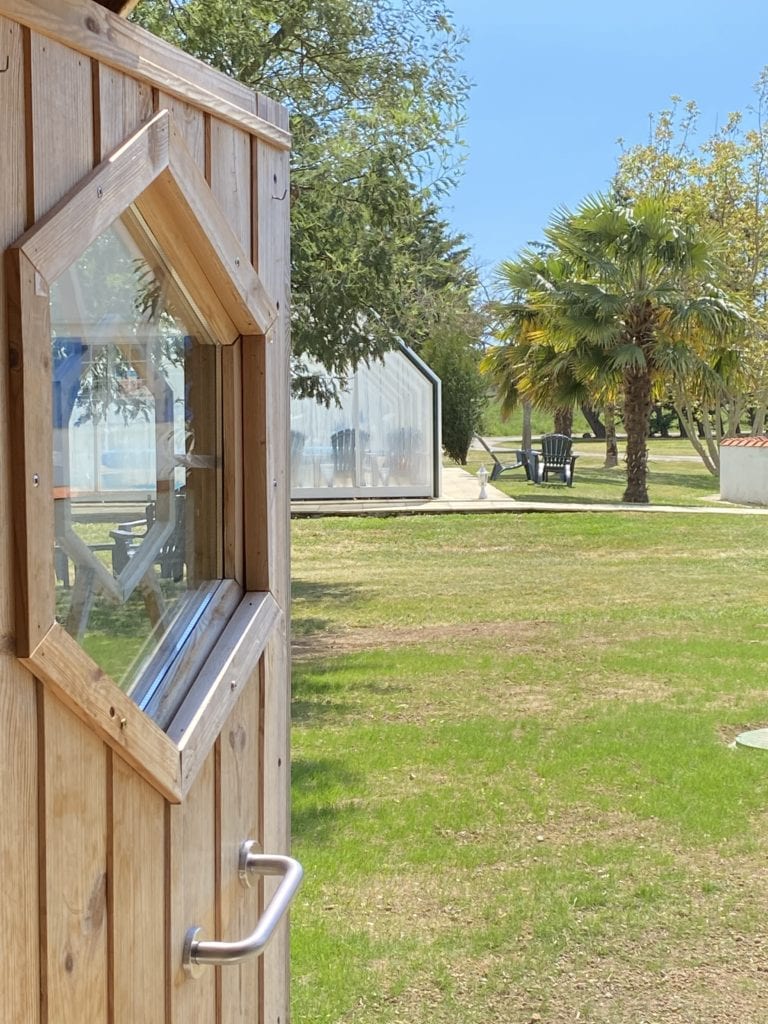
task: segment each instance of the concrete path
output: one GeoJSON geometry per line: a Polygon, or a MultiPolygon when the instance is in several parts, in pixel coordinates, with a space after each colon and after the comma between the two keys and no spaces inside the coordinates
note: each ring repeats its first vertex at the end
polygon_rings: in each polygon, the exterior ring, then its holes
{"type": "Polygon", "coordinates": [[[443,471],[443,495],[436,499],[362,499],[293,501],[291,505],[292,518],[308,518],[330,516],[390,516],[470,513],[474,514],[539,512],[554,513],[595,512],[682,513],[726,515],[768,515],[768,508],[726,505],[718,506],[681,506],[575,503],[551,501],[526,501],[514,500],[493,486],[487,485],[487,499],[479,499],[480,487],[477,478],[459,467],[445,467],[443,471]]]}

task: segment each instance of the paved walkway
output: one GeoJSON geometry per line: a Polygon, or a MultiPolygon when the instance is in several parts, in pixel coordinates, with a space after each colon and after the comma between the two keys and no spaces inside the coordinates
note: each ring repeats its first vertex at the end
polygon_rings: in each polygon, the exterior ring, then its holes
{"type": "Polygon", "coordinates": [[[466,513],[478,514],[542,512],[553,513],[598,512],[679,513],[733,515],[768,515],[768,508],[725,505],[719,506],[680,506],[576,503],[552,501],[526,501],[514,500],[490,484],[487,485],[487,499],[479,499],[480,488],[477,478],[459,467],[445,467],[443,471],[443,495],[436,499],[362,499],[294,501],[291,505],[292,518],[305,518],[332,516],[361,516],[428,515],[466,513]]]}

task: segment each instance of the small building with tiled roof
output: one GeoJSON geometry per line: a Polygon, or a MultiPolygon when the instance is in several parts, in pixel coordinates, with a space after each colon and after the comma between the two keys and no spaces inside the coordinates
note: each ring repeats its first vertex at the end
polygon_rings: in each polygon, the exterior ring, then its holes
{"type": "Polygon", "coordinates": [[[722,500],[742,504],[768,505],[768,436],[738,436],[724,439],[721,443],[720,460],[720,496],[722,500]]]}

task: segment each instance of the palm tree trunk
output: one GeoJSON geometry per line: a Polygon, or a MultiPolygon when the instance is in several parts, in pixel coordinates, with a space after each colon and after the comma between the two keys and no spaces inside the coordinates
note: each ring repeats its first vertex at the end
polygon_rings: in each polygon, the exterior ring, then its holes
{"type": "Polygon", "coordinates": [[[585,402],[580,406],[583,415],[589,425],[594,437],[598,439],[605,439],[606,435],[606,425],[601,421],[598,409],[585,402]]]}
{"type": "Polygon", "coordinates": [[[570,437],[572,435],[573,417],[573,411],[572,407],[562,407],[554,411],[554,429],[556,433],[562,434],[570,437]]]}
{"type": "Polygon", "coordinates": [[[523,416],[522,419],[522,446],[523,450],[528,451],[532,449],[532,403],[528,400],[523,400],[522,407],[523,416]]]}
{"type": "Polygon", "coordinates": [[[606,403],[603,412],[605,423],[605,432],[606,450],[604,468],[615,468],[618,464],[618,450],[616,430],[616,407],[614,403],[606,403]]]}
{"type": "Polygon", "coordinates": [[[626,372],[624,379],[624,421],[627,438],[626,445],[627,485],[621,501],[628,503],[648,503],[647,478],[647,462],[648,458],[647,441],[652,404],[651,397],[651,379],[646,367],[633,367],[626,372]]]}

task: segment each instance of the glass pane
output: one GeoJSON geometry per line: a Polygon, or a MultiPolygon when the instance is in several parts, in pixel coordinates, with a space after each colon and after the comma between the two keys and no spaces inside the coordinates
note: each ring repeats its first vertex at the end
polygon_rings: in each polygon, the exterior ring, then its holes
{"type": "Polygon", "coordinates": [[[392,349],[382,360],[359,366],[340,402],[327,407],[310,398],[291,400],[291,481],[293,497],[376,496],[430,496],[434,489],[434,384],[404,352],[392,349]]]}
{"type": "Polygon", "coordinates": [[[211,602],[216,583],[222,578],[220,352],[137,216],[131,211],[118,220],[54,283],[51,292],[53,395],[55,551],[57,618],[106,672],[153,717],[164,693],[177,685],[174,667],[211,602]]]}

